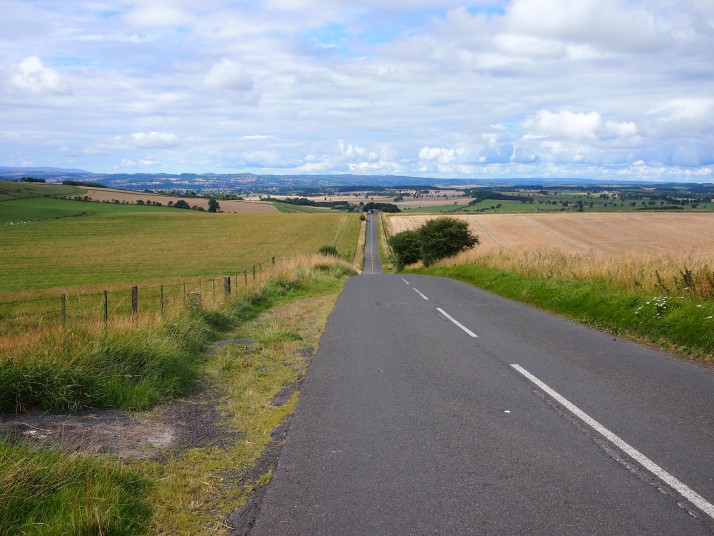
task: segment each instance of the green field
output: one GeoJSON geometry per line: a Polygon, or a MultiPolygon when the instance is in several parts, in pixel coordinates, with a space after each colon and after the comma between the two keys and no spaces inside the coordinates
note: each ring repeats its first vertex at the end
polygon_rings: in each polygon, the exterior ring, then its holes
{"type": "Polygon", "coordinates": [[[276,202],[272,202],[276,209],[282,213],[324,213],[330,209],[299,205],[295,205],[286,203],[276,202]]]}
{"type": "Polygon", "coordinates": [[[57,197],[82,195],[86,192],[79,187],[60,184],[50,184],[40,183],[20,182],[0,180],[0,202],[8,200],[41,197],[57,197]]]}
{"type": "Polygon", "coordinates": [[[236,272],[275,257],[282,258],[317,252],[322,245],[334,245],[342,255],[351,260],[354,254],[360,227],[357,214],[338,213],[306,214],[213,214],[167,208],[76,202],[80,207],[95,207],[101,213],[94,215],[0,226],[0,294],[19,291],[119,283],[133,283],[236,272]]]}
{"type": "Polygon", "coordinates": [[[79,216],[156,212],[173,212],[180,210],[169,207],[141,206],[137,205],[89,202],[44,197],[11,200],[0,202],[0,224],[12,224],[49,219],[79,216]]]}

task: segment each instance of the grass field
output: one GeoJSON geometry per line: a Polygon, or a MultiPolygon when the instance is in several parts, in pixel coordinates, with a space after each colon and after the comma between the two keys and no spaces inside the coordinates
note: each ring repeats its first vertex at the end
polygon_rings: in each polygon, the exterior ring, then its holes
{"type": "Polygon", "coordinates": [[[0,180],[0,202],[8,200],[49,196],[54,197],[83,195],[86,191],[78,187],[59,184],[52,184],[8,181],[0,180]]]}
{"type": "MultiPolygon", "coordinates": [[[[0,302],[26,291],[74,287],[93,287],[118,283],[135,284],[143,281],[164,280],[205,275],[229,274],[267,260],[274,256],[279,258],[315,252],[323,245],[334,245],[340,253],[352,259],[360,228],[358,215],[332,213],[318,214],[253,214],[249,215],[213,214],[159,207],[131,207],[146,210],[35,222],[26,224],[0,227],[0,302]]],[[[100,204],[78,202],[82,207],[97,206],[104,210],[122,210],[122,205],[100,204]]]]}
{"type": "Polygon", "coordinates": [[[0,225],[9,225],[22,224],[33,221],[88,215],[108,215],[146,213],[168,213],[180,210],[168,207],[145,206],[109,203],[93,203],[80,201],[43,197],[37,198],[27,198],[0,202],[0,225]]]}
{"type": "Polygon", "coordinates": [[[273,206],[281,213],[324,213],[330,210],[329,209],[307,206],[295,205],[287,203],[273,202],[273,206]]]}

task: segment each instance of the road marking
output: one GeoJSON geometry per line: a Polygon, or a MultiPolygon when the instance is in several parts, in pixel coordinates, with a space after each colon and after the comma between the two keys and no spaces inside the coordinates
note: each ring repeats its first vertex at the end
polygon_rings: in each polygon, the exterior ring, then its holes
{"type": "Polygon", "coordinates": [[[410,284],[407,280],[402,277],[400,277],[401,280],[408,285],[410,284]]]}
{"type": "Polygon", "coordinates": [[[429,300],[429,298],[422,293],[417,289],[413,287],[413,290],[418,294],[425,300],[429,300]]]}
{"type": "Polygon", "coordinates": [[[513,368],[541,389],[576,416],[648,470],[682,495],[698,508],[714,519],[714,504],[709,502],[690,488],[656,464],[651,460],[577,407],[530,373],[518,364],[510,364],[513,368]]]}
{"type": "Polygon", "coordinates": [[[441,308],[436,309],[444,316],[458,327],[468,334],[471,338],[477,338],[478,336],[459,322],[452,317],[441,308]]]}

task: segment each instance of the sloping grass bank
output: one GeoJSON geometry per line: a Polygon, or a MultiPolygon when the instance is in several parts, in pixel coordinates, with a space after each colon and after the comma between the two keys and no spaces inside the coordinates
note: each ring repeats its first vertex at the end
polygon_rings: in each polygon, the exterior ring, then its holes
{"type": "Polygon", "coordinates": [[[697,298],[685,295],[663,296],[620,290],[601,282],[551,279],[522,275],[516,272],[499,270],[472,264],[468,265],[436,266],[408,271],[415,273],[454,278],[514,300],[520,301],[598,328],[643,342],[654,343],[667,350],[673,351],[708,362],[714,361],[714,300],[697,298]]]}

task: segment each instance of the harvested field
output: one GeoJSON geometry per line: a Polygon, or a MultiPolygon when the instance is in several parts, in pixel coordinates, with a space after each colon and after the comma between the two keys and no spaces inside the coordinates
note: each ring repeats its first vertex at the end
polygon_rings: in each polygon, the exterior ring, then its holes
{"type": "MultiPolygon", "coordinates": [[[[480,237],[481,243],[478,249],[482,251],[504,250],[528,252],[599,253],[611,254],[634,253],[677,255],[701,254],[711,255],[714,262],[714,213],[576,213],[572,214],[505,214],[452,216],[469,222],[472,232],[480,237]]],[[[437,215],[400,215],[387,218],[390,234],[416,228],[437,215]]]]}
{"type": "MultiPolygon", "coordinates": [[[[208,198],[196,198],[164,195],[139,192],[131,192],[131,191],[89,187],[83,189],[87,190],[87,195],[94,201],[102,202],[106,201],[111,202],[115,201],[124,202],[135,204],[137,200],[158,202],[166,206],[170,201],[175,202],[183,198],[191,206],[195,205],[208,210],[208,198]]],[[[225,213],[255,214],[276,213],[278,212],[271,202],[251,201],[225,200],[219,200],[220,210],[225,213]]]]}

